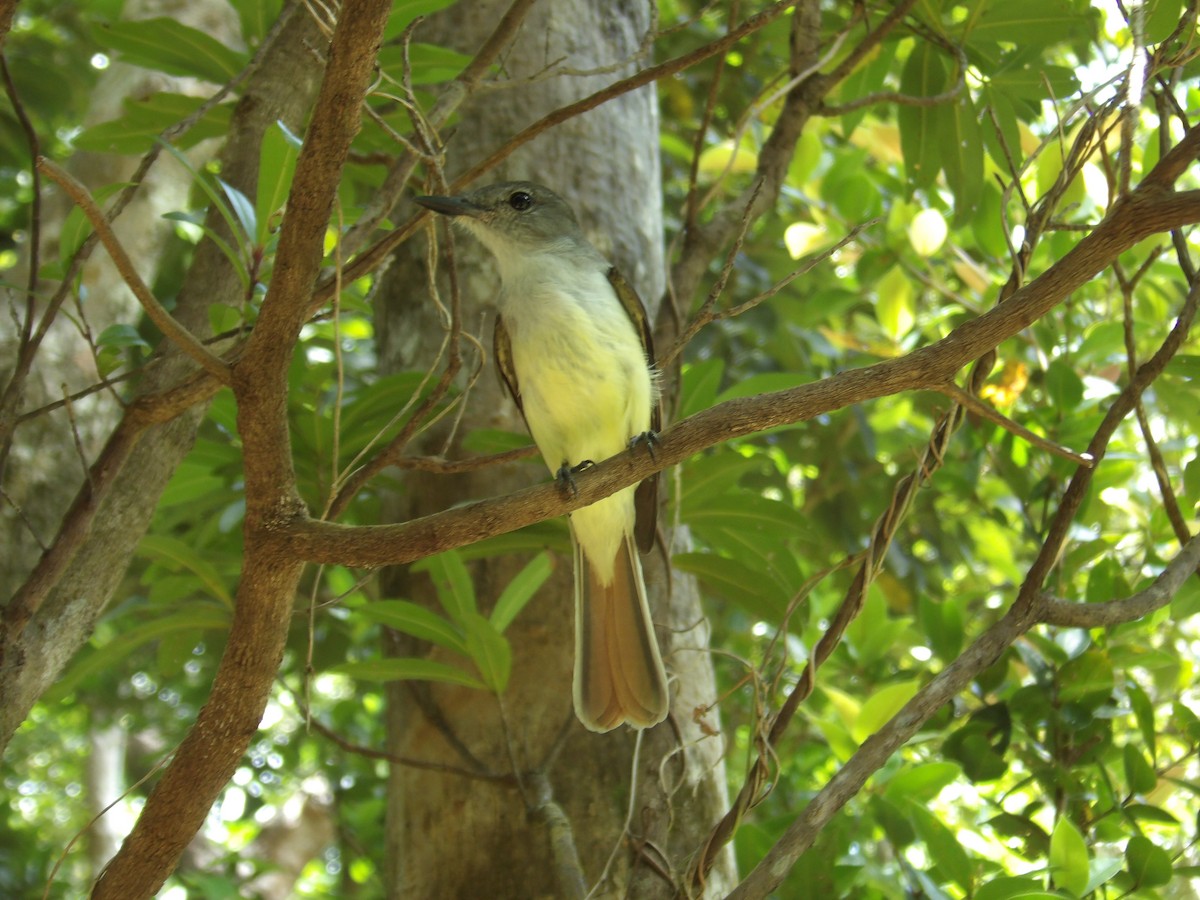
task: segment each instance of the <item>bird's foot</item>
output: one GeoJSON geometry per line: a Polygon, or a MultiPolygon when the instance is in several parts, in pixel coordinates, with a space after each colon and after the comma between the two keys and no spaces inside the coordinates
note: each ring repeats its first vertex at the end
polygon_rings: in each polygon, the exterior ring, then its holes
{"type": "Polygon", "coordinates": [[[565,460],[556,472],[555,479],[561,490],[573,497],[579,493],[575,482],[574,475],[596,465],[592,460],[584,460],[574,466],[570,466],[565,460]]]}
{"type": "Polygon", "coordinates": [[[640,445],[644,445],[651,458],[655,460],[655,447],[660,446],[660,440],[657,432],[648,430],[630,438],[628,445],[630,451],[640,445]]]}

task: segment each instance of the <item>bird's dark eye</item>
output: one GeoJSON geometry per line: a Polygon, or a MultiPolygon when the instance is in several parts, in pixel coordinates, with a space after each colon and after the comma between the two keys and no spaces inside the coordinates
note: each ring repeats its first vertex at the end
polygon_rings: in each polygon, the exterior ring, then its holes
{"type": "Polygon", "coordinates": [[[509,205],[515,210],[520,211],[524,211],[530,208],[533,204],[533,198],[528,192],[522,191],[517,191],[512,194],[508,200],[509,205]]]}

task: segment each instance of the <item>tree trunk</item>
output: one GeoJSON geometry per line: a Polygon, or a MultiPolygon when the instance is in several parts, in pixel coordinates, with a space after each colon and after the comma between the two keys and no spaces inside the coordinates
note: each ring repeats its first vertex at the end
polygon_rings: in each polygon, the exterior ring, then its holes
{"type": "MultiPolygon", "coordinates": [[[[660,641],[672,680],[673,710],[667,722],[644,734],[636,768],[631,772],[637,733],[625,728],[602,736],[588,732],[573,718],[571,695],[573,646],[571,564],[564,521],[553,534],[558,569],[505,634],[513,645],[513,674],[504,697],[444,686],[398,684],[389,691],[390,749],[395,753],[489,773],[485,778],[394,766],[388,808],[387,880],[390,897],[497,897],[569,896],[608,875],[597,896],[673,896],[672,875],[684,871],[690,852],[726,805],[721,738],[706,736],[692,719],[692,709],[713,699],[714,684],[697,592],[690,578],[669,575],[661,548],[643,559],[660,641]],[[572,834],[549,826],[561,807],[572,834]],[[637,796],[631,811],[631,773],[637,796]],[[580,861],[572,862],[571,837],[580,861]]],[[[545,183],[572,203],[590,239],[624,271],[653,311],[664,288],[656,100],[653,89],[631,93],[565,123],[522,148],[480,182],[525,178],[545,183]]],[[[510,88],[482,93],[461,115],[447,150],[452,177],[539,117],[610,83],[622,73],[546,78],[519,83],[560,60],[575,71],[621,64],[632,72],[640,40],[649,24],[645,4],[577,1],[535,5],[503,60],[510,88]]],[[[427,280],[422,250],[415,247],[390,270],[376,298],[381,359],[385,369],[428,368],[445,332],[431,301],[414,289],[427,280]]],[[[499,494],[548,477],[540,459],[453,476],[411,478],[393,516],[401,521],[477,497],[499,494]]],[[[465,237],[456,243],[465,328],[489,348],[498,276],[482,249],[465,237]]],[[[473,386],[447,455],[465,456],[460,439],[478,427],[525,432],[519,416],[489,370],[473,386]]],[[[477,3],[468,18],[454,8],[429,23],[419,37],[474,53],[508,4],[477,3]]],[[[472,565],[476,591],[485,613],[524,560],[492,555],[472,565]]],[[[404,571],[385,579],[388,595],[431,600],[427,578],[404,571]]],[[[716,895],[732,884],[732,861],[728,856],[709,884],[716,895]]],[[[416,642],[392,636],[392,651],[407,655],[425,652],[416,642]]],[[[442,452],[445,431],[424,443],[424,452],[442,452]]],[[[473,350],[464,345],[464,368],[470,368],[473,350]]]]}

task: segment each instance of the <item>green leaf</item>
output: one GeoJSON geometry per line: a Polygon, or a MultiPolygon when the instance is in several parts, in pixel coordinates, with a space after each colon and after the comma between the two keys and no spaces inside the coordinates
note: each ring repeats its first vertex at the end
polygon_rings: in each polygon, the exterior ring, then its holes
{"type": "Polygon", "coordinates": [[[1082,380],[1072,367],[1063,361],[1056,359],[1049,364],[1045,372],[1046,391],[1055,408],[1061,412],[1068,412],[1078,407],[1084,396],[1084,386],[1082,380]]]}
{"type": "Polygon", "coordinates": [[[235,0],[232,4],[238,13],[243,39],[249,47],[257,47],[274,22],[278,19],[283,0],[235,0]]]}
{"type": "Polygon", "coordinates": [[[1167,852],[1142,835],[1136,835],[1129,840],[1126,846],[1125,856],[1127,869],[1132,877],[1136,888],[1152,888],[1161,886],[1170,882],[1172,877],[1172,868],[1170,858],[1167,852]]]}
{"type": "Polygon", "coordinates": [[[895,804],[900,805],[907,800],[913,800],[919,802],[928,802],[937,796],[943,788],[953,783],[963,773],[959,765],[948,762],[929,762],[904,769],[888,781],[884,792],[886,797],[895,804]]]}
{"type": "Polygon", "coordinates": [[[1083,837],[1067,816],[1060,816],[1051,835],[1049,858],[1054,884],[1078,896],[1083,894],[1089,879],[1089,853],[1083,837]]]}
{"type": "Polygon", "coordinates": [[[969,93],[965,91],[951,103],[934,108],[942,143],[941,157],[947,183],[955,198],[954,226],[961,227],[970,224],[978,214],[978,208],[982,193],[984,169],[984,155],[982,134],[977,111],[969,93]]]}
{"type": "Polygon", "coordinates": [[[711,553],[681,553],[672,557],[673,565],[681,571],[688,572],[695,575],[711,589],[744,607],[747,611],[768,621],[773,621],[785,610],[789,595],[778,587],[771,579],[739,562],[711,553]]]}
{"type": "Polygon", "coordinates": [[[990,44],[1009,43],[1026,47],[1040,47],[1078,37],[1082,37],[1089,33],[1088,20],[1093,19],[1086,6],[1071,0],[990,0],[981,15],[975,18],[966,36],[968,46],[975,48],[990,44]]]}
{"type": "Polygon", "coordinates": [[[495,693],[500,694],[505,690],[511,672],[512,652],[510,644],[490,621],[477,613],[472,612],[467,614],[463,622],[466,633],[468,652],[479,671],[486,686],[495,693]]]}
{"type": "Polygon", "coordinates": [[[973,890],[974,876],[971,861],[951,830],[937,818],[920,802],[910,801],[907,807],[917,834],[925,844],[934,867],[944,873],[947,878],[955,883],[970,896],[973,890]]]}
{"type": "Polygon", "coordinates": [[[228,48],[209,35],[168,16],[130,21],[122,21],[95,27],[95,39],[104,46],[119,52],[124,62],[173,75],[194,76],[218,84],[226,83],[241,70],[245,61],[244,55],[228,48]]]}
{"type": "Polygon", "coordinates": [[[877,731],[914,696],[920,686],[916,679],[890,684],[874,692],[863,706],[851,729],[853,737],[861,743],[877,731]]]}
{"type": "Polygon", "coordinates": [[[227,632],[230,625],[230,610],[210,602],[195,603],[182,611],[124,627],[119,636],[98,647],[77,656],[65,674],[41,699],[46,703],[57,703],[82,684],[104,671],[114,667],[140,646],[176,633],[184,633],[196,636],[204,630],[227,632]]]}
{"type": "Polygon", "coordinates": [[[1085,895],[1091,896],[1094,891],[1109,881],[1124,868],[1124,860],[1120,857],[1111,857],[1107,858],[1093,858],[1089,866],[1089,879],[1084,891],[1085,895]]]}
{"type": "Polygon", "coordinates": [[[126,348],[131,347],[137,347],[148,350],[152,349],[150,344],[140,335],[134,326],[123,323],[116,323],[104,329],[95,341],[98,347],[126,348]]]}
{"type": "Polygon", "coordinates": [[[1180,823],[1178,819],[1169,812],[1159,807],[1148,804],[1130,803],[1123,806],[1123,812],[1127,815],[1141,821],[1172,827],[1178,827],[1180,823]]]}
{"type": "Polygon", "coordinates": [[[1131,743],[1127,743],[1123,749],[1123,754],[1126,782],[1130,792],[1136,794],[1147,794],[1153,790],[1157,784],[1157,776],[1153,769],[1139,750],[1131,743]]]}
{"type": "MultiPolygon", "coordinates": [[[[937,115],[930,106],[902,105],[897,112],[905,169],[912,184],[918,188],[931,186],[942,166],[941,136],[936,126],[937,115]]],[[[901,76],[901,92],[909,96],[924,97],[935,96],[950,87],[944,56],[931,42],[919,42],[913,47],[901,76]]]]}
{"type": "Polygon", "coordinates": [[[1063,900],[1062,895],[1045,891],[1040,887],[1038,879],[1031,877],[1002,877],[994,878],[983,884],[973,896],[973,900],[1063,900]]]}
{"type": "Polygon", "coordinates": [[[416,17],[428,15],[450,6],[457,0],[395,0],[384,31],[384,43],[389,42],[399,38],[416,17]]]}
{"type": "Polygon", "coordinates": [[[684,364],[681,380],[680,417],[685,418],[713,405],[724,373],[725,361],[717,356],[708,359],[684,364]]]}
{"type": "Polygon", "coordinates": [[[549,577],[554,567],[554,560],[549,552],[543,552],[534,557],[509,583],[502,592],[490,616],[490,620],[497,632],[502,634],[549,577]]]}
{"type": "Polygon", "coordinates": [[[1059,672],[1059,699],[1063,701],[1090,699],[1095,699],[1095,695],[1107,696],[1113,690],[1114,682],[1113,667],[1105,652],[1097,650],[1090,650],[1064,664],[1059,672]]]}
{"type": "Polygon", "coordinates": [[[415,658],[389,658],[344,663],[327,670],[331,673],[344,675],[359,680],[384,681],[413,680],[438,682],[457,685],[474,689],[486,690],[487,686],[467,672],[455,666],[431,660],[415,658]]]}
{"type": "Polygon", "coordinates": [[[381,600],[355,608],[354,613],[375,622],[465,655],[469,655],[466,643],[461,633],[452,623],[421,605],[406,600],[381,600]]]}
{"type": "Polygon", "coordinates": [[[261,246],[266,244],[275,216],[285,205],[291,185],[302,141],[290,131],[280,120],[264,134],[260,152],[259,172],[255,210],[258,227],[256,234],[257,243],[261,246]]]}
{"type": "Polygon", "coordinates": [[[1143,689],[1135,682],[1129,680],[1126,684],[1126,691],[1140,731],[1152,760],[1157,760],[1157,736],[1153,706],[1149,697],[1143,689]]]}
{"type": "Polygon", "coordinates": [[[220,575],[212,564],[200,556],[192,546],[178,539],[166,535],[146,534],[138,545],[138,553],[146,558],[164,563],[172,572],[184,568],[197,576],[210,593],[228,607],[232,608],[233,598],[220,575]]]}
{"type": "Polygon", "coordinates": [[[875,307],[877,321],[884,332],[894,341],[899,341],[911,330],[915,320],[913,305],[914,293],[910,277],[898,263],[890,269],[876,284],[875,289],[876,300],[875,307]]]}
{"type": "Polygon", "coordinates": [[[252,239],[258,232],[255,209],[245,194],[222,179],[217,179],[228,199],[229,204],[242,228],[241,233],[252,239]]]}
{"type": "MultiPolygon", "coordinates": [[[[459,75],[474,57],[435,45],[413,42],[409,46],[409,60],[412,84],[417,85],[436,84],[451,80],[459,75]]],[[[404,49],[397,43],[382,48],[377,57],[378,67],[399,81],[404,72],[404,49]]]]}
{"type": "MultiPolygon", "coordinates": [[[[91,224],[81,209],[74,205],[66,217],[59,236],[59,247],[60,259],[64,265],[72,258],[93,231],[91,224]]],[[[101,206],[106,199],[125,187],[127,183],[116,183],[99,188],[93,195],[93,199],[101,206]]]]}
{"type": "Polygon", "coordinates": [[[460,554],[455,551],[449,551],[423,560],[412,567],[414,571],[427,571],[433,581],[440,602],[455,622],[462,626],[468,614],[476,612],[477,607],[474,587],[469,573],[460,554]]]}
{"type": "MultiPolygon", "coordinates": [[[[123,113],[120,117],[99,123],[84,130],[72,141],[77,148],[100,153],[140,154],[145,152],[165,130],[193,114],[205,102],[205,98],[161,91],[146,97],[130,97],[123,101],[123,113]]],[[[217,105],[210,109],[181,136],[177,140],[178,146],[187,149],[204,140],[225,135],[229,128],[233,105],[227,103],[217,105]]]]}

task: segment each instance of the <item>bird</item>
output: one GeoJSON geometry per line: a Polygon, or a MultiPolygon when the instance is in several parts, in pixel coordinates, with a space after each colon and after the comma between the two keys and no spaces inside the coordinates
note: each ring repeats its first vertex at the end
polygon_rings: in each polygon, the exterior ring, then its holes
{"type": "MultiPolygon", "coordinates": [[[[575,473],[640,443],[653,453],[660,424],[659,390],[649,323],[641,299],[622,275],[586,238],[571,207],[549,188],[526,180],[487,185],[457,196],[416,196],[418,205],[453,218],[488,249],[497,262],[501,281],[493,344],[497,368],[547,466],[565,490],[573,490],[575,473]]],[[[573,673],[573,703],[578,720],[592,732],[608,732],[625,723],[638,730],[663,722],[670,706],[667,679],[653,625],[638,551],[648,552],[656,541],[657,479],[656,475],[569,514],[574,566],[575,651],[573,673]]]]}

